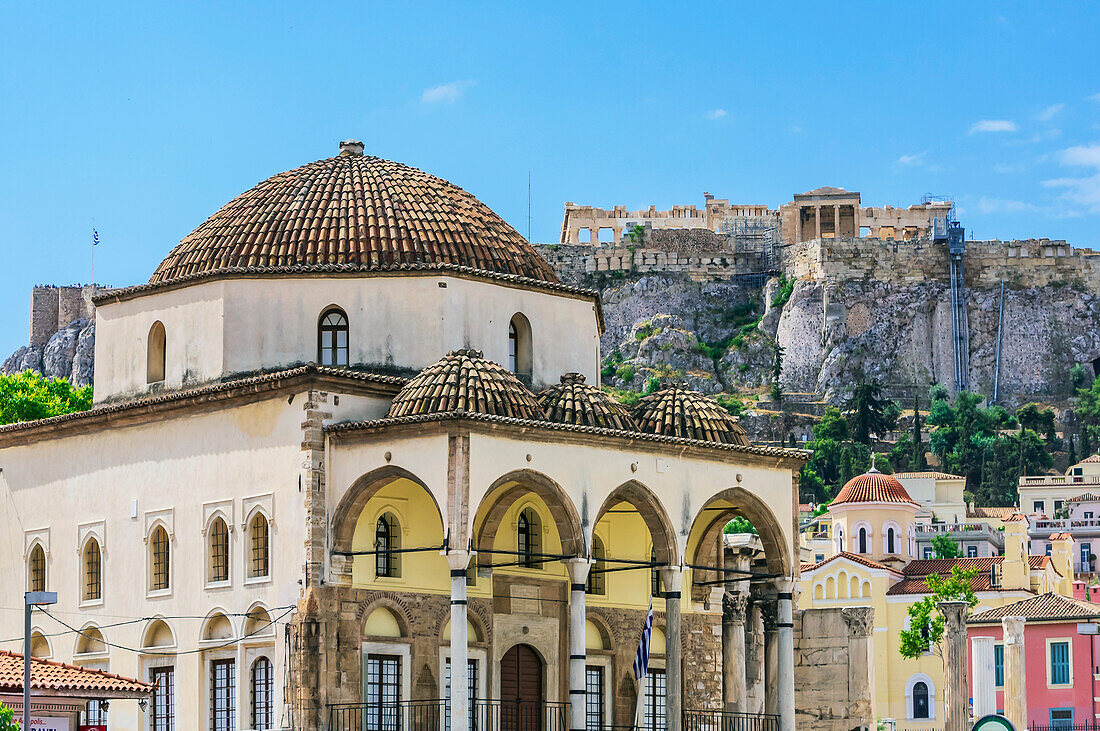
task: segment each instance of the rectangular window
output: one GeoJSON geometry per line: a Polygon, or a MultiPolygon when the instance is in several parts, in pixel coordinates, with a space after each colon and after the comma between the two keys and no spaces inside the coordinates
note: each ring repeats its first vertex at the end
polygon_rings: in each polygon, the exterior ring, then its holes
{"type": "Polygon", "coordinates": [[[1054,500],[1053,507],[1054,512],[1057,512],[1061,510],[1063,505],[1063,500],[1054,500]]]}
{"type": "Polygon", "coordinates": [[[923,552],[923,559],[930,559],[934,558],[934,549],[930,547],[924,547],[923,552]]]}
{"type": "Polygon", "coordinates": [[[1033,512],[1038,513],[1043,513],[1045,510],[1045,501],[1033,501],[1033,512]]]}
{"type": "Polygon", "coordinates": [[[1049,646],[1050,659],[1050,683],[1053,685],[1067,685],[1070,681],[1069,654],[1069,645],[1068,641],[1051,642],[1049,646]]]}
{"type": "Polygon", "coordinates": [[[1084,519],[1086,519],[1090,520],[1094,518],[1094,512],[1092,511],[1084,511],[1083,515],[1084,519]]]}
{"type": "Polygon", "coordinates": [[[174,731],[174,666],[150,668],[150,681],[154,686],[154,688],[150,710],[150,731],[174,731]]]}
{"type": "Polygon", "coordinates": [[[604,702],[605,696],[604,673],[604,666],[586,666],[586,731],[602,731],[605,724],[605,709],[604,702]]]}
{"type": "MultiPolygon", "coordinates": [[[[478,693],[478,660],[470,659],[468,663],[467,694],[468,692],[469,724],[471,729],[476,729],[476,716],[478,693]]],[[[450,658],[447,658],[445,668],[445,683],[447,705],[449,709],[451,694],[451,665],[450,658]]],[[[445,729],[450,729],[450,715],[448,711],[445,715],[445,729]]]]}
{"type": "Polygon", "coordinates": [[[1045,555],[1047,556],[1051,556],[1052,554],[1052,545],[1051,543],[1047,543],[1045,547],[1045,555]]]}
{"type": "Polygon", "coordinates": [[[967,548],[967,557],[972,558],[978,557],[978,547],[975,545],[968,545],[967,548]]]}
{"type": "Polygon", "coordinates": [[[1074,715],[1074,708],[1053,708],[1049,710],[1050,727],[1055,728],[1064,728],[1068,729],[1073,727],[1074,715]]]}
{"type": "Polygon", "coordinates": [[[211,731],[235,731],[235,703],[236,699],[235,680],[235,661],[231,659],[211,661],[211,731]]]}
{"type": "Polygon", "coordinates": [[[398,656],[371,654],[367,659],[366,700],[367,704],[366,711],[365,727],[378,731],[398,731],[400,720],[399,708],[401,671],[400,660],[398,656]]]}
{"type": "Polygon", "coordinates": [[[645,731],[660,731],[666,728],[666,679],[664,670],[650,668],[647,678],[647,685],[644,718],[643,722],[645,731]]]}
{"type": "Polygon", "coordinates": [[[99,725],[107,726],[107,708],[105,702],[101,700],[91,700],[87,702],[84,714],[84,719],[83,723],[90,726],[99,725]]]}
{"type": "Polygon", "coordinates": [[[994,651],[995,686],[1001,689],[1004,685],[1004,644],[994,644],[994,651]]]}
{"type": "Polygon", "coordinates": [[[1081,543],[1081,551],[1080,572],[1092,572],[1091,549],[1091,543],[1081,543]]]}

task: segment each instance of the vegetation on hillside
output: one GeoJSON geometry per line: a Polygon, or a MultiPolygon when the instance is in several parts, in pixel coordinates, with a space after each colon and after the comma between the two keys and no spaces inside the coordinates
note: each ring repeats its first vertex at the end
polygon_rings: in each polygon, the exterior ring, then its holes
{"type": "Polygon", "coordinates": [[[0,376],[0,425],[46,418],[89,409],[92,404],[92,386],[75,388],[64,378],[48,379],[36,372],[28,370],[24,372],[0,376]]]}

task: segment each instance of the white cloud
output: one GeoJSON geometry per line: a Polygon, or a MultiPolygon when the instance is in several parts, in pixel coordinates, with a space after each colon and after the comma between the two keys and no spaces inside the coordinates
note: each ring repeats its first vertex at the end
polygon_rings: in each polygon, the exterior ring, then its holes
{"type": "Polygon", "coordinates": [[[1100,142],[1087,145],[1079,145],[1065,149],[1058,154],[1059,163],[1064,166],[1095,168],[1096,174],[1083,177],[1062,177],[1042,181],[1043,187],[1064,189],[1063,199],[1078,208],[1082,207],[1090,213],[1100,213],[1100,142]]]}
{"type": "Polygon", "coordinates": [[[707,112],[705,116],[710,120],[717,120],[727,116],[728,113],[727,110],[721,108],[717,108],[707,112]]]}
{"type": "Polygon", "coordinates": [[[1020,172],[1024,171],[1025,167],[1021,165],[995,164],[992,169],[995,172],[999,174],[1007,174],[1020,172]]]}
{"type": "Polygon", "coordinates": [[[792,125],[789,130],[791,134],[802,134],[804,131],[802,127],[798,125],[792,125]]]}
{"type": "Polygon", "coordinates": [[[422,103],[429,104],[453,104],[461,98],[469,87],[473,85],[473,81],[456,81],[425,89],[421,98],[422,103]]]}
{"type": "Polygon", "coordinates": [[[972,134],[979,132],[1015,132],[1018,128],[1015,122],[1008,120],[982,120],[973,124],[970,128],[969,133],[972,134]]]}
{"type": "Polygon", "coordinates": [[[928,151],[922,151],[922,152],[914,154],[903,155],[898,158],[897,163],[903,165],[919,166],[924,164],[924,158],[928,151]]]}
{"type": "Polygon", "coordinates": [[[1044,108],[1038,115],[1038,119],[1042,121],[1049,121],[1058,114],[1065,108],[1065,104],[1061,103],[1057,103],[1044,108]]]}
{"type": "Polygon", "coordinates": [[[982,214],[1003,213],[1015,213],[1034,210],[1035,206],[1029,203],[1016,200],[1004,199],[982,196],[978,203],[978,209],[982,214]]]}
{"type": "Polygon", "coordinates": [[[1100,102],[1100,93],[1098,93],[1088,96],[1090,97],[1086,97],[1086,99],[1091,101],[1100,102]]]}

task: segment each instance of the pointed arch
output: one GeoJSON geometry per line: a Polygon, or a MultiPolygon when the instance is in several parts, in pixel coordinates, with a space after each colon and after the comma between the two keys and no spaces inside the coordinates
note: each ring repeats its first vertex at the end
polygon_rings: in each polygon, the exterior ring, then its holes
{"type": "Polygon", "coordinates": [[[153,384],[165,381],[166,361],[166,332],[163,323],[158,320],[153,323],[149,331],[147,341],[147,384],[153,384]]]}
{"type": "Polygon", "coordinates": [[[616,505],[623,502],[629,503],[636,509],[649,530],[657,563],[667,565],[680,565],[680,553],[676,533],[671,520],[660,500],[650,488],[637,480],[630,480],[616,487],[603,502],[592,523],[593,530],[607,512],[616,505]]]}
{"type": "Polygon", "coordinates": [[[527,317],[522,312],[517,312],[510,320],[508,329],[509,347],[509,356],[508,365],[510,370],[529,384],[532,376],[533,350],[531,325],[527,317]]]}
{"type": "Polygon", "coordinates": [[[693,535],[698,527],[702,528],[702,535],[706,535],[718,524],[724,525],[734,517],[742,517],[749,521],[756,530],[764,551],[768,572],[789,577],[793,569],[792,546],[788,544],[783,530],[775,514],[763,500],[744,487],[736,486],[719,491],[703,503],[696,515],[692,524],[693,535]],[[722,502],[727,504],[724,510],[715,510],[716,504],[722,502]]]}
{"type": "Polygon", "coordinates": [[[411,472],[399,466],[387,465],[363,475],[356,480],[340,500],[333,513],[331,521],[331,530],[333,537],[332,552],[350,552],[360,515],[371,498],[384,488],[398,480],[407,480],[421,487],[431,499],[436,511],[440,526],[445,537],[447,530],[441,508],[435,496],[424,481],[411,472]]]}
{"type": "Polygon", "coordinates": [[[509,472],[495,480],[483,496],[474,516],[475,549],[487,552],[492,550],[493,541],[502,520],[510,508],[523,497],[533,494],[539,497],[549,510],[556,526],[563,554],[571,556],[586,556],[584,536],[578,512],[570,497],[558,483],[542,473],[527,469],[522,469],[509,472]]]}

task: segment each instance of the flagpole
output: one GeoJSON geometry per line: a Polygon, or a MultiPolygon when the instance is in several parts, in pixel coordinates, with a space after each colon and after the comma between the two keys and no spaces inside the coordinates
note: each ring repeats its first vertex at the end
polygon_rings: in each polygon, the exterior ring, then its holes
{"type": "Polygon", "coordinates": [[[647,675],[643,675],[638,681],[637,704],[635,714],[635,729],[642,729],[644,726],[644,714],[646,690],[646,682],[647,675]]]}

